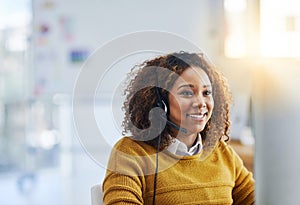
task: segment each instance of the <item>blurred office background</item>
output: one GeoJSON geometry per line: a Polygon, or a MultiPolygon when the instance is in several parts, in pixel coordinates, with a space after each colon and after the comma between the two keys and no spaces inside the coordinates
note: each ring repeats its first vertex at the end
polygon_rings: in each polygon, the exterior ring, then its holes
{"type": "MultiPolygon", "coordinates": [[[[257,182],[257,195],[259,204],[294,204],[299,191],[299,185],[294,185],[296,173],[300,173],[296,152],[299,142],[296,130],[299,124],[299,81],[297,77],[300,73],[300,3],[296,0],[198,0],[182,1],[178,0],[150,1],[133,0],[129,1],[115,0],[108,1],[100,0],[0,0],[0,196],[0,205],[29,205],[42,204],[73,205],[90,204],[90,187],[102,182],[106,169],[93,158],[96,154],[105,161],[108,156],[109,146],[89,146],[93,151],[93,157],[82,143],[77,135],[73,118],[72,97],[77,78],[84,63],[95,50],[111,40],[128,33],[146,30],[154,30],[168,32],[184,37],[200,47],[221,70],[227,78],[233,94],[234,100],[231,119],[232,123],[231,135],[237,149],[246,161],[248,168],[254,171],[257,182]]],[[[121,99],[112,104],[110,98],[116,87],[113,76],[105,90],[95,101],[95,109],[98,125],[106,128],[102,133],[110,146],[121,137],[121,99]]],[[[118,63],[113,69],[118,79],[122,79],[134,64],[139,62],[145,57],[137,55],[118,63]]],[[[80,112],[84,113],[88,105],[83,97],[80,106],[80,112]]],[[[97,145],[100,138],[96,137],[88,143],[97,145]]]]}

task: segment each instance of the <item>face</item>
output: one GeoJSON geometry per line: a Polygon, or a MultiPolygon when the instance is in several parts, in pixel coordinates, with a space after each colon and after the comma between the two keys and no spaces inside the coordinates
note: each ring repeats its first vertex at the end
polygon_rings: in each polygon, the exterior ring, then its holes
{"type": "Polygon", "coordinates": [[[169,120],[178,125],[186,129],[191,133],[199,133],[204,129],[206,124],[212,115],[212,111],[214,106],[214,102],[212,94],[212,86],[210,81],[206,73],[200,68],[189,68],[185,70],[175,82],[170,92],[169,97],[169,110],[170,108],[169,120]]]}

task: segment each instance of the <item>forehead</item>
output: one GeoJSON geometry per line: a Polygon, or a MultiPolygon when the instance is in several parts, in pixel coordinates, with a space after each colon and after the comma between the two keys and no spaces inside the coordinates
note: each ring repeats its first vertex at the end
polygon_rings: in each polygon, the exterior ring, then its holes
{"type": "Polygon", "coordinates": [[[211,83],[208,76],[204,70],[198,67],[190,67],[186,69],[175,82],[174,86],[179,86],[182,84],[192,84],[196,86],[198,85],[201,86],[206,85],[210,85],[211,87],[211,83]]]}

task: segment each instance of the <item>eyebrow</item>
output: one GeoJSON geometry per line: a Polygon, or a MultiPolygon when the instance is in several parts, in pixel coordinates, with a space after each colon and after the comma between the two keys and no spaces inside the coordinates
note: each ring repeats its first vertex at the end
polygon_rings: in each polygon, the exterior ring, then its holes
{"type": "MultiPolygon", "coordinates": [[[[194,88],[195,86],[192,84],[182,84],[184,85],[180,85],[177,89],[178,90],[184,87],[194,88]]],[[[206,84],[208,85],[203,85],[202,87],[204,88],[211,87],[213,86],[206,84]]]]}

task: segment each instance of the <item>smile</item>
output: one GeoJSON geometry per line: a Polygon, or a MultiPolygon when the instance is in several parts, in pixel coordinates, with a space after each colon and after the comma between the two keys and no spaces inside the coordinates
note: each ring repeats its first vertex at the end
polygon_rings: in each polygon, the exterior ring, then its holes
{"type": "Polygon", "coordinates": [[[186,116],[195,120],[204,120],[205,116],[206,118],[206,113],[202,113],[204,114],[186,114],[186,116]]]}

